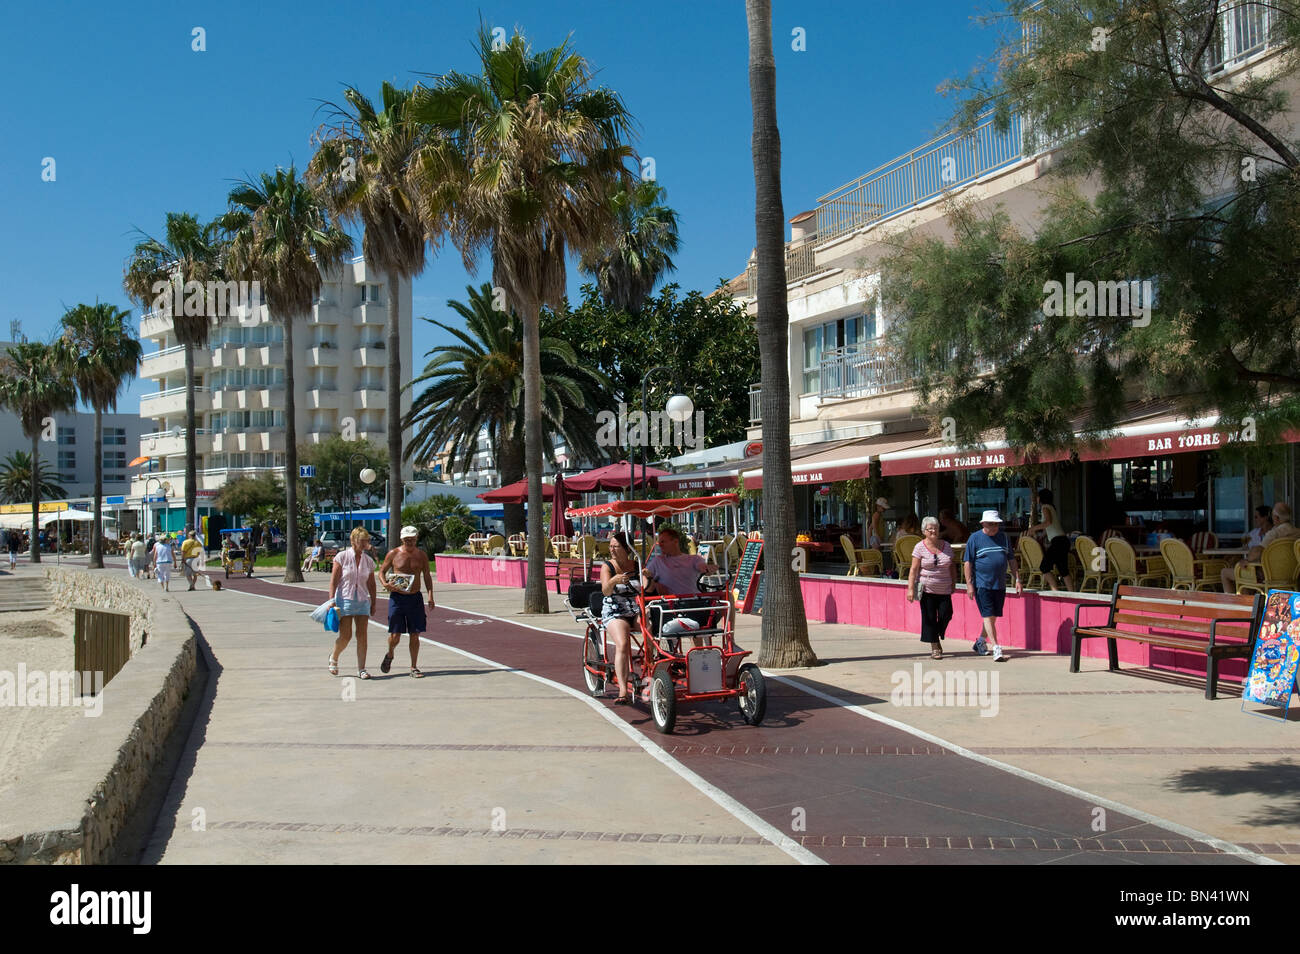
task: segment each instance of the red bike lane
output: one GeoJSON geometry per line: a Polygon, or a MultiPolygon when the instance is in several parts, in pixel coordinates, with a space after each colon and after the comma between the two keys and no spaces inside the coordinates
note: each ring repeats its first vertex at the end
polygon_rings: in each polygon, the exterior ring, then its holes
{"type": "MultiPolygon", "coordinates": [[[[767,715],[761,727],[745,726],[733,701],[681,705],[674,735],[659,734],[645,704],[610,709],[669,755],[821,859],[831,863],[952,864],[1248,864],[1251,859],[1111,807],[1105,810],[1106,832],[1093,831],[1098,803],[954,752],[901,729],[869,719],[819,695],[866,707],[885,700],[855,696],[802,675],[768,679],[767,715]]],[[[565,635],[471,612],[438,607],[430,616],[428,638],[508,667],[531,673],[584,692],[579,634],[565,635]]],[[[240,578],[223,584],[230,589],[315,607],[321,593],[264,580],[240,578]]],[[[386,627],[387,601],[381,597],[371,617],[386,627]]],[[[570,622],[557,618],[556,630],[570,622]]]]}

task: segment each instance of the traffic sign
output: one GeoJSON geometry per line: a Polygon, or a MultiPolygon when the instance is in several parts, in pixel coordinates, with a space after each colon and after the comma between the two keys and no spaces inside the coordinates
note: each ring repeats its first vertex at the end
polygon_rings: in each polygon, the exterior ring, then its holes
{"type": "Polygon", "coordinates": [[[146,504],[155,503],[162,503],[166,499],[164,495],[154,495],[152,496],[147,496],[143,497],[141,502],[146,504]]]}
{"type": "Polygon", "coordinates": [[[316,467],[313,465],[299,465],[299,478],[314,478],[316,475],[316,467]]]}

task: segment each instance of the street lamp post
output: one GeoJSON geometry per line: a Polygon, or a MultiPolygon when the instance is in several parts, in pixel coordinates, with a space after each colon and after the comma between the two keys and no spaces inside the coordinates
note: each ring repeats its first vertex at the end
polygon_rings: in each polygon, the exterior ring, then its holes
{"type": "Polygon", "coordinates": [[[144,523],[152,521],[147,521],[146,513],[152,513],[146,509],[146,502],[149,496],[149,490],[151,482],[157,482],[165,500],[171,489],[171,485],[169,481],[165,481],[158,477],[147,477],[142,497],[141,506],[142,511],[141,516],[141,522],[142,526],[141,531],[142,535],[146,532],[144,523]]]}
{"type": "MultiPolygon", "coordinates": [[[[359,459],[363,464],[367,462],[365,454],[355,453],[349,458],[348,465],[349,478],[348,483],[348,523],[352,523],[355,506],[355,502],[353,494],[352,471],[354,462],[359,459]]],[[[377,475],[375,471],[367,465],[361,469],[357,476],[366,485],[372,484],[376,479],[377,475]]]]}
{"type": "MultiPolygon", "coordinates": [[[[655,366],[648,370],[643,377],[641,397],[641,410],[646,427],[640,446],[642,473],[642,499],[648,499],[646,454],[646,442],[649,432],[649,419],[647,411],[649,378],[656,373],[662,371],[672,375],[672,369],[662,366],[655,366]]],[[[680,386],[677,392],[668,399],[665,408],[671,420],[681,422],[687,421],[695,409],[690,398],[680,392],[680,386]]],[[[633,464],[632,480],[629,486],[635,500],[635,470],[633,464]]]]}

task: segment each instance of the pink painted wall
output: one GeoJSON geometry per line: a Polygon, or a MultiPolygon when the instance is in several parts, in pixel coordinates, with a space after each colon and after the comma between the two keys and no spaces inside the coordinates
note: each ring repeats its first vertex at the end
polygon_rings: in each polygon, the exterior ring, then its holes
{"type": "MultiPolygon", "coordinates": [[[[838,577],[805,574],[800,577],[807,618],[812,621],[848,624],[920,635],[919,605],[907,602],[905,583],[878,578],[838,577]]],[[[1070,656],[1071,632],[1076,605],[1084,604],[1079,617],[1082,624],[1102,625],[1106,622],[1109,596],[1045,596],[1033,590],[1018,596],[1009,591],[998,630],[1000,639],[1005,646],[1070,656]]],[[[438,554],[435,559],[438,582],[467,583],[523,588],[526,577],[526,561],[522,558],[438,554]]],[[[1122,640],[1117,643],[1121,666],[1152,666],[1192,674],[1204,674],[1206,657],[1122,640]]],[[[948,640],[973,642],[981,630],[981,621],[974,601],[961,588],[953,595],[954,615],[947,634],[948,640]]],[[[1220,673],[1224,679],[1241,681],[1247,669],[1247,660],[1231,659],[1221,662],[1220,673]]],[[[1108,651],[1105,640],[1091,639],[1083,643],[1081,656],[1105,663],[1108,651]]],[[[567,580],[560,581],[561,592],[568,592],[567,580]]],[[[548,588],[554,593],[555,583],[548,580],[548,588]]]]}

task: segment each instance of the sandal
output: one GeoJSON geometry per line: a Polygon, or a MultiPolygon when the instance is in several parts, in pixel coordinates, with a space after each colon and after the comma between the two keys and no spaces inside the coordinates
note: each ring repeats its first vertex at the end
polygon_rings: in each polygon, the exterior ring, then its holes
{"type": "Polygon", "coordinates": [[[616,697],[613,703],[616,706],[629,706],[633,704],[633,697],[630,695],[621,695],[616,697]]]}
{"type": "Polygon", "coordinates": [[[417,668],[412,667],[410,674],[412,678],[423,678],[424,674],[417,668]]]}
{"type": "Polygon", "coordinates": [[[943,660],[943,650],[936,645],[931,654],[931,658],[937,660],[943,660]]]}
{"type": "Polygon", "coordinates": [[[331,656],[328,661],[328,670],[331,675],[337,676],[339,672],[337,660],[331,656]]]}
{"type": "Polygon", "coordinates": [[[381,663],[381,673],[387,673],[390,671],[393,661],[393,655],[390,651],[384,658],[381,663]]]}
{"type": "Polygon", "coordinates": [[[366,669],[360,669],[358,672],[358,678],[364,680],[368,680],[372,678],[366,669]]]}

